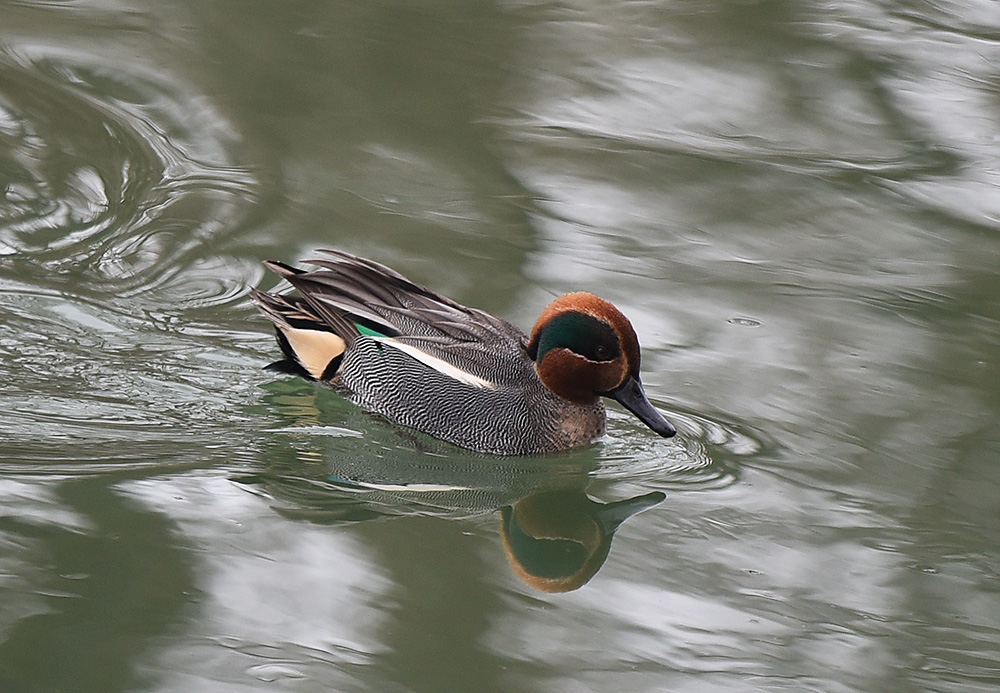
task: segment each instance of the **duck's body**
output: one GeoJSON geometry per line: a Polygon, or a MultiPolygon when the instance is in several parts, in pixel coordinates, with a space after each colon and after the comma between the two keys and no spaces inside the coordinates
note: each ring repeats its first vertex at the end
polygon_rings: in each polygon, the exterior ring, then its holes
{"type": "Polygon", "coordinates": [[[478,310],[465,307],[412,282],[385,266],[341,252],[323,250],[333,259],[309,261],[320,268],[309,273],[274,262],[265,263],[297,288],[299,296],[253,292],[261,311],[274,322],[285,358],[268,368],[296,374],[338,389],[359,406],[399,423],[462,447],[491,454],[524,455],[551,452],[590,442],[605,432],[605,411],[599,395],[614,396],[661,435],[673,435],[673,429],[647,402],[638,381],[638,345],[630,324],[612,305],[590,294],[570,294],[559,299],[542,314],[530,338],[512,324],[478,310]]]}

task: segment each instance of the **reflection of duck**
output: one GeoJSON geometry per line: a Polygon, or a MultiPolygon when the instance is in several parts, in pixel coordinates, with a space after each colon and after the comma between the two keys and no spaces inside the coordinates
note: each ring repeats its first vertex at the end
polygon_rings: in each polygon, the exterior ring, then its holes
{"type": "Polygon", "coordinates": [[[314,523],[339,525],[414,517],[467,520],[501,512],[503,547],[515,573],[531,587],[550,592],[574,590],[589,581],[607,559],[613,534],[624,520],[660,502],[665,497],[659,491],[607,504],[590,499],[585,493],[600,466],[591,449],[543,457],[492,456],[456,449],[441,441],[409,431],[401,438],[398,430],[378,424],[366,413],[345,403],[328,417],[340,426],[324,426],[325,415],[315,401],[324,393],[292,383],[273,383],[270,402],[295,425],[275,430],[274,444],[283,440],[294,444],[272,447],[265,467],[256,473],[238,476],[234,480],[257,488],[272,500],[274,510],[285,517],[314,523]],[[365,455],[358,456],[357,436],[365,438],[365,455]],[[291,394],[292,387],[302,394],[291,394]]]}
{"type": "Polygon", "coordinates": [[[238,477],[238,481],[258,487],[274,500],[274,509],[285,516],[327,524],[374,520],[415,515],[454,519],[469,518],[491,513],[536,492],[560,489],[585,489],[595,464],[590,455],[553,457],[498,457],[457,450],[440,441],[425,437],[399,438],[396,431],[375,425],[362,410],[346,411],[346,420],[364,432],[368,454],[357,456],[355,438],[316,434],[316,426],[300,429],[310,432],[296,435],[297,427],[282,430],[300,441],[291,453],[270,456],[266,470],[238,477]]]}
{"type": "Polygon", "coordinates": [[[540,492],[527,497],[513,505],[502,508],[502,540],[509,562],[520,579],[530,586],[544,592],[565,592],[577,589],[588,582],[602,566],[608,555],[614,532],[628,518],[661,502],[665,497],[663,493],[655,492],[607,504],[594,501],[579,490],[540,492]]]}
{"type": "Polygon", "coordinates": [[[332,259],[309,261],[320,269],[307,272],[276,262],[265,263],[298,290],[298,296],[253,292],[260,309],[275,325],[285,359],[269,366],[274,370],[296,374],[335,387],[363,408],[462,447],[493,454],[520,455],[550,452],[589,442],[605,432],[605,415],[600,396],[617,400],[657,433],[668,438],[676,431],[647,400],[639,380],[640,352],[636,335],[627,318],[613,305],[589,293],[573,293],[558,298],[540,316],[529,337],[506,321],[461,305],[412,282],[383,265],[338,251],[325,251],[332,259]]]}
{"type": "Polygon", "coordinates": [[[287,517],[324,524],[350,523],[413,516],[459,519],[480,516],[500,509],[502,544],[515,574],[528,585],[544,592],[564,592],[578,589],[591,579],[607,559],[615,530],[628,518],[661,502],[666,496],[658,491],[606,504],[586,496],[588,465],[572,464],[556,465],[524,464],[528,459],[495,458],[499,464],[472,458],[441,466],[422,465],[414,458],[386,463],[382,460],[371,469],[338,463],[337,472],[322,480],[291,476],[256,475],[237,478],[242,483],[264,486],[273,499],[282,501],[274,510],[287,517]]]}

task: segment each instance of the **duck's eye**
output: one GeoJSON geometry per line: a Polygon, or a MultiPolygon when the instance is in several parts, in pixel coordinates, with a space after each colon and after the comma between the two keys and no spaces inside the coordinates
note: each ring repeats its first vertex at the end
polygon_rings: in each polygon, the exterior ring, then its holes
{"type": "Polygon", "coordinates": [[[609,356],[609,351],[608,347],[602,344],[598,344],[595,348],[594,353],[597,359],[601,361],[608,360],[609,356]]]}

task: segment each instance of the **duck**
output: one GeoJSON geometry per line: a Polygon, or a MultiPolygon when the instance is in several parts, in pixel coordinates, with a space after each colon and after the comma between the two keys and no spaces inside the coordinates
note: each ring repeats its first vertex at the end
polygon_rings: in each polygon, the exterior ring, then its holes
{"type": "Polygon", "coordinates": [[[266,370],[298,376],[334,389],[358,406],[396,424],[478,453],[508,456],[543,455],[589,444],[606,434],[606,413],[602,398],[615,400],[657,434],[668,439],[677,431],[648,400],[640,379],[640,348],[633,325],[612,303],[585,291],[561,295],[542,311],[529,335],[500,317],[458,303],[408,279],[380,263],[338,250],[320,250],[324,257],[304,261],[312,268],[305,270],[272,260],[263,264],[289,284],[295,293],[251,292],[259,311],[273,323],[283,358],[266,366],[266,370]]]}

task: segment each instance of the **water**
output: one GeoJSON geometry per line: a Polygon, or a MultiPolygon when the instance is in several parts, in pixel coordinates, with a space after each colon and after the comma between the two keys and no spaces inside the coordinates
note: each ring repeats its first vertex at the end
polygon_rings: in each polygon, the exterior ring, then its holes
{"type": "Polygon", "coordinates": [[[637,690],[993,691],[1000,680],[1000,466],[1000,238],[999,111],[1000,15],[992,2],[533,4],[264,2],[3,2],[0,30],[0,615],[0,691],[292,691],[637,690]],[[328,392],[260,370],[278,351],[247,292],[273,286],[260,260],[297,261],[324,246],[366,254],[454,298],[528,326],[554,294],[590,288],[619,305],[638,329],[647,391],[681,433],[664,441],[616,409],[603,443],[551,458],[501,461],[466,454],[390,428],[328,392]],[[575,572],[565,592],[542,592],[528,569],[575,572]],[[640,498],[616,533],[600,524],[610,502],[640,498]],[[529,529],[562,528],[556,557],[540,554],[529,529]]]}

